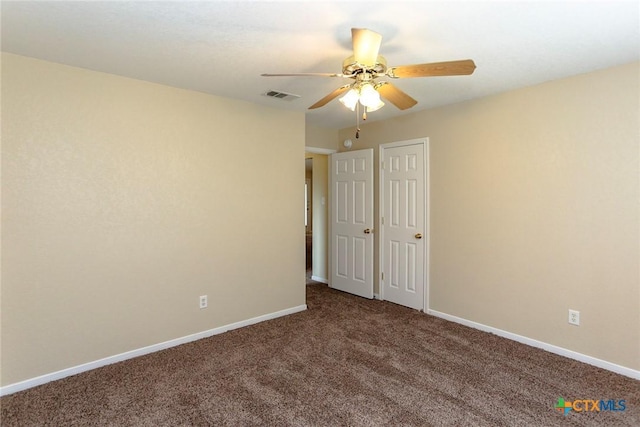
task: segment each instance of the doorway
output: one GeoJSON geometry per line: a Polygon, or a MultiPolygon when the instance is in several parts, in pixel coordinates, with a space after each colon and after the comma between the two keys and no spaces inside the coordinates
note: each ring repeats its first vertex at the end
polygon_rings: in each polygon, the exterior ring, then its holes
{"type": "Polygon", "coordinates": [[[305,257],[306,277],[306,284],[312,280],[313,258],[313,175],[313,158],[305,158],[305,202],[304,211],[305,235],[305,247],[306,253],[305,257]]]}
{"type": "Polygon", "coordinates": [[[333,150],[307,147],[305,151],[305,184],[308,177],[311,183],[307,185],[305,208],[305,215],[308,215],[305,230],[305,239],[311,270],[307,269],[307,281],[310,277],[313,282],[329,284],[328,265],[328,242],[329,236],[328,209],[329,205],[328,200],[329,187],[328,159],[333,150]]]}

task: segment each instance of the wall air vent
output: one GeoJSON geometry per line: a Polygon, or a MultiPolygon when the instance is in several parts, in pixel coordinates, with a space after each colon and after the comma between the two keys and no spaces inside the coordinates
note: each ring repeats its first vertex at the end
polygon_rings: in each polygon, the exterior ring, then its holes
{"type": "Polygon", "coordinates": [[[279,99],[283,100],[290,101],[300,98],[300,95],[297,95],[289,93],[282,92],[280,91],[270,90],[262,94],[265,96],[279,99]]]}

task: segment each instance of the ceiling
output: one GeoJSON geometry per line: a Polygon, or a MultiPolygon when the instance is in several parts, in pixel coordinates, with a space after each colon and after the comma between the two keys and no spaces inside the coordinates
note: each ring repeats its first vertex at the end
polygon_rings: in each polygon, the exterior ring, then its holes
{"type": "Polygon", "coordinates": [[[392,1],[290,2],[239,1],[163,2],[158,1],[18,2],[1,2],[2,50],[36,58],[290,110],[305,112],[307,123],[326,128],[343,128],[355,125],[355,114],[335,100],[320,109],[308,110],[309,106],[349,80],[321,77],[261,77],[260,73],[304,73],[313,72],[340,73],[342,61],[352,53],[350,28],[354,27],[374,30],[383,36],[380,52],[391,66],[472,58],[478,67],[472,76],[464,76],[399,79],[394,84],[417,100],[417,106],[402,112],[389,103],[380,110],[369,114],[369,121],[384,119],[630,62],[640,60],[640,1],[543,1],[521,2],[497,1],[433,1],[411,2],[392,1]],[[300,95],[298,99],[287,101],[263,96],[269,89],[300,95]]]}

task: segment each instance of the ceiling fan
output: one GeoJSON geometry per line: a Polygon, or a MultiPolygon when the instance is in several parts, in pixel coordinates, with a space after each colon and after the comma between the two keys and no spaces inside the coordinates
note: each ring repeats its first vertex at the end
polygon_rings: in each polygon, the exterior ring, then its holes
{"type": "Polygon", "coordinates": [[[378,54],[382,38],[380,34],[368,29],[352,28],[352,35],[353,55],[345,59],[342,66],[342,73],[304,73],[282,74],[261,74],[266,77],[283,76],[304,76],[337,77],[349,78],[355,81],[338,88],[309,107],[309,109],[315,109],[323,106],[342,94],[346,93],[339,101],[353,111],[361,104],[364,108],[363,119],[366,119],[366,113],[377,110],[385,104],[380,99],[380,96],[402,110],[410,108],[417,104],[416,100],[388,81],[384,80],[378,81],[381,77],[394,79],[403,78],[440,76],[469,75],[473,73],[476,67],[472,59],[444,62],[430,63],[387,67],[386,59],[378,54]]]}

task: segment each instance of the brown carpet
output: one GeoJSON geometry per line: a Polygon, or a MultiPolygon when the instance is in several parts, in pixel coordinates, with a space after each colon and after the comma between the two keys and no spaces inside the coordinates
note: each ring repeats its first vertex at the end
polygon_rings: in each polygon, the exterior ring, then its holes
{"type": "Polygon", "coordinates": [[[640,381],[635,380],[389,303],[362,299],[329,289],[325,284],[307,285],[308,311],[302,312],[109,366],[0,398],[2,426],[72,425],[155,426],[422,426],[437,425],[466,426],[640,425],[640,381]],[[576,399],[626,399],[626,411],[572,412],[565,415],[553,408],[560,396],[569,401],[576,399]]]}

